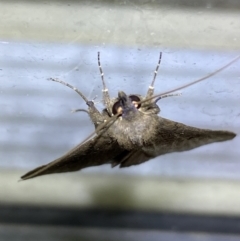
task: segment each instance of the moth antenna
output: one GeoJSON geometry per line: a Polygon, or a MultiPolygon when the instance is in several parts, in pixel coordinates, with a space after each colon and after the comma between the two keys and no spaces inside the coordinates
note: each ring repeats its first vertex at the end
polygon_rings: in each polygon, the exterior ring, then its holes
{"type": "Polygon", "coordinates": [[[183,89],[195,84],[211,77],[222,71],[227,68],[235,62],[239,60],[240,59],[240,55],[239,55],[227,64],[215,71],[201,78],[189,83],[179,87],[175,88],[175,89],[164,92],[151,97],[137,103],[141,104],[144,103],[161,96],[166,95],[173,92],[183,89]]]}
{"type": "Polygon", "coordinates": [[[100,52],[98,52],[98,66],[100,71],[103,87],[103,91],[102,89],[103,95],[103,99],[105,107],[106,105],[107,110],[111,116],[113,115],[110,102],[110,98],[108,90],[106,86],[106,84],[104,78],[104,73],[101,66],[100,59],[100,52]]]}
{"type": "Polygon", "coordinates": [[[146,98],[147,96],[147,98],[151,97],[154,93],[154,86],[155,82],[158,72],[159,67],[161,62],[162,56],[162,52],[160,52],[158,63],[154,72],[154,76],[151,84],[149,87],[147,94],[146,98]]]}
{"type": "Polygon", "coordinates": [[[106,84],[104,78],[104,73],[101,66],[100,57],[100,52],[98,52],[98,66],[100,71],[103,87],[103,91],[108,91],[107,87],[106,89],[106,84]]]}
{"type": "Polygon", "coordinates": [[[96,125],[97,125],[96,121],[97,121],[99,117],[100,119],[102,115],[101,114],[97,109],[94,104],[93,101],[89,101],[77,88],[69,84],[68,83],[61,80],[57,79],[50,78],[49,80],[60,83],[72,89],[80,95],[84,100],[88,107],[88,111],[84,109],[78,109],[72,112],[82,111],[87,112],[95,126],[96,125]]]}
{"type": "Polygon", "coordinates": [[[87,112],[85,113],[89,114],[89,111],[85,109],[74,109],[70,111],[72,112],[70,113],[81,112],[87,112]]]}
{"type": "Polygon", "coordinates": [[[163,95],[157,98],[154,102],[157,103],[159,100],[167,97],[180,96],[183,94],[181,93],[176,93],[174,94],[169,94],[163,95]]]}
{"type": "Polygon", "coordinates": [[[116,114],[111,117],[109,117],[111,118],[107,120],[103,123],[98,126],[95,131],[97,134],[99,132],[106,126],[110,123],[111,124],[113,124],[121,114],[119,113],[120,114],[116,114]],[[111,123],[109,122],[114,121],[111,123]]]}
{"type": "Polygon", "coordinates": [[[96,136],[96,132],[95,131],[93,132],[82,141],[79,145],[81,145],[88,141],[90,138],[94,137],[95,134],[96,136]]]}
{"type": "Polygon", "coordinates": [[[56,79],[52,78],[49,78],[49,80],[60,83],[72,89],[80,95],[85,102],[88,102],[88,99],[75,87],[69,84],[68,83],[61,80],[54,78],[56,79]]]}

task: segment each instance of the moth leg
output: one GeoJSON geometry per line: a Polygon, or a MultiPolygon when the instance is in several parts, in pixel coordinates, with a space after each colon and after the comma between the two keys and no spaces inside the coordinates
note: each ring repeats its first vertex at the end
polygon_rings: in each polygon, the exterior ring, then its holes
{"type": "Polygon", "coordinates": [[[160,52],[158,63],[154,72],[154,76],[151,84],[149,87],[146,97],[146,99],[152,97],[154,93],[154,85],[157,75],[159,67],[161,62],[162,56],[162,52],[160,52]]]}
{"type": "Polygon", "coordinates": [[[93,101],[87,101],[86,103],[88,106],[88,112],[91,119],[96,128],[101,124],[107,121],[108,118],[109,120],[109,116],[108,115],[104,115],[99,112],[95,106],[93,101]]]}
{"type": "Polygon", "coordinates": [[[114,115],[113,114],[112,111],[110,98],[108,90],[106,86],[106,84],[104,78],[104,73],[103,73],[100,61],[100,52],[98,52],[98,66],[100,71],[103,87],[103,91],[102,89],[103,95],[103,101],[106,108],[110,116],[114,115]]]}
{"type": "Polygon", "coordinates": [[[141,106],[141,110],[143,113],[148,115],[153,114],[158,114],[160,111],[160,107],[156,104],[155,100],[154,102],[152,102],[144,104],[144,106],[141,106]]]}
{"type": "Polygon", "coordinates": [[[85,113],[89,114],[89,111],[85,109],[74,109],[70,112],[72,113],[79,112],[87,112],[85,113]]]}
{"type": "MultiPolygon", "coordinates": [[[[104,122],[105,118],[97,109],[94,104],[93,101],[89,101],[77,88],[69,84],[68,83],[58,79],[50,78],[49,80],[60,83],[72,89],[79,94],[86,103],[88,106],[88,111],[87,111],[93,123],[95,126],[96,127],[103,122],[104,122]]],[[[79,111],[86,111],[86,110],[79,109],[79,111]]]]}
{"type": "Polygon", "coordinates": [[[157,102],[161,99],[168,97],[179,96],[181,96],[181,93],[175,93],[173,94],[169,94],[163,95],[154,100],[153,102],[147,103],[145,104],[144,102],[142,109],[143,107],[143,109],[142,113],[143,112],[146,114],[158,114],[160,112],[160,108],[157,104],[157,102]]]}

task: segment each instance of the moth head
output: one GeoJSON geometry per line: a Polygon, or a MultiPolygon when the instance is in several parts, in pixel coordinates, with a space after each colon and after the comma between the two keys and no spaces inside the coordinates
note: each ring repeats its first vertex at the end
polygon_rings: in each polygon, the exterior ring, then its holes
{"type": "Polygon", "coordinates": [[[141,106],[141,105],[137,103],[141,100],[140,99],[138,96],[134,95],[126,95],[123,91],[119,91],[118,93],[118,97],[115,103],[113,104],[112,111],[114,115],[116,114],[120,114],[124,117],[132,113],[135,113],[141,106]]]}

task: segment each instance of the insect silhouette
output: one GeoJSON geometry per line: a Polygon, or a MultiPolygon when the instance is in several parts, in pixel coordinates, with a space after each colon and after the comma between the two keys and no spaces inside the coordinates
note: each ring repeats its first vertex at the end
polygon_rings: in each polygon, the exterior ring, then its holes
{"type": "Polygon", "coordinates": [[[69,87],[79,94],[88,106],[88,110],[78,109],[76,111],[86,111],[95,127],[95,132],[93,133],[81,143],[61,157],[45,165],[35,168],[24,175],[20,178],[24,180],[47,174],[70,172],[77,171],[87,167],[96,166],[109,163],[113,167],[118,166],[121,168],[140,164],[158,156],[174,152],[180,152],[190,150],[200,146],[215,142],[219,142],[233,139],[237,135],[231,131],[202,129],[189,126],[158,116],[160,109],[157,103],[161,98],[176,95],[171,93],[189,86],[208,78],[225,69],[240,58],[239,56],[223,67],[216,71],[202,78],[175,89],[158,95],[154,95],[154,84],[161,61],[162,53],[160,54],[157,66],[155,70],[152,82],[145,97],[137,94],[133,95],[128,95],[122,91],[118,91],[118,97],[111,99],[108,92],[104,79],[104,74],[100,62],[100,54],[98,51],[98,64],[101,76],[103,87],[103,100],[105,107],[101,112],[96,108],[93,101],[89,101],[78,89],[63,81],[56,79],[49,79],[69,87]]]}

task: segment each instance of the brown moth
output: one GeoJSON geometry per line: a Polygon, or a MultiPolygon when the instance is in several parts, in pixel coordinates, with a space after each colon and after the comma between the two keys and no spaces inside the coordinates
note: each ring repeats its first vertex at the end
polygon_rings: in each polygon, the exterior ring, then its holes
{"type": "Polygon", "coordinates": [[[217,130],[201,129],[189,126],[158,116],[160,109],[156,102],[162,98],[174,95],[169,93],[182,89],[208,78],[225,69],[240,58],[239,56],[223,67],[211,74],[188,84],[167,92],[154,96],[154,84],[159,66],[161,61],[161,52],[159,59],[154,75],[153,80],[147,92],[146,96],[137,95],[128,95],[122,91],[118,91],[118,97],[111,99],[105,84],[103,72],[100,63],[100,53],[98,53],[98,65],[100,70],[103,87],[103,99],[105,107],[101,112],[96,108],[93,101],[90,101],[76,88],[67,83],[57,79],[50,79],[53,81],[58,82],[69,87],[75,91],[81,96],[88,106],[88,110],[79,109],[75,111],[83,111],[87,112],[95,127],[95,132],[88,137],[80,144],[61,157],[45,165],[36,168],[30,171],[21,177],[22,181],[28,179],[43,175],[57,173],[77,171],[87,167],[100,165],[109,163],[114,167],[118,165],[121,168],[140,164],[158,156],[169,153],[186,151],[204,145],[215,142],[219,142],[233,139],[236,135],[235,133],[223,130],[217,130]]]}

